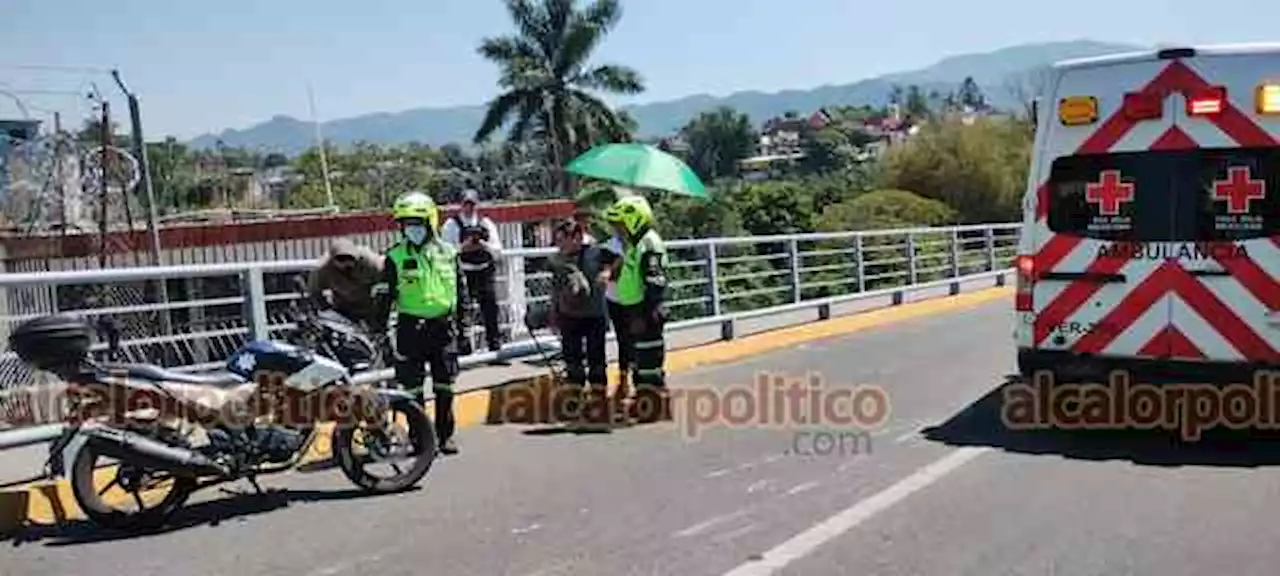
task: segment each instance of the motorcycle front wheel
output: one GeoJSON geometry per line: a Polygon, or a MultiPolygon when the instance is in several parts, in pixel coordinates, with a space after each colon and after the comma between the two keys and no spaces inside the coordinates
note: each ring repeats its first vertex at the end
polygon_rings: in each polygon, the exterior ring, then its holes
{"type": "Polygon", "coordinates": [[[384,493],[403,491],[419,483],[432,466],[436,456],[436,438],[432,422],[423,407],[407,399],[394,400],[377,423],[338,423],[333,432],[334,454],[341,469],[349,480],[366,491],[384,493]],[[382,476],[372,473],[371,468],[380,464],[388,464],[393,473],[388,476],[382,476]],[[411,458],[412,463],[404,463],[411,458]]]}

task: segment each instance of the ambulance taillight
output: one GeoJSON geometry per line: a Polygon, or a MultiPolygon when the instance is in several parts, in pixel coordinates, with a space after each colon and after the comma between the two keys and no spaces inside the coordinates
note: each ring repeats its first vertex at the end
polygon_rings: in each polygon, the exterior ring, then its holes
{"type": "Polygon", "coordinates": [[[1035,274],[1034,257],[1029,255],[1018,255],[1015,261],[1016,275],[1015,310],[1019,312],[1033,312],[1033,302],[1032,295],[1035,282],[1035,274]]]}
{"type": "Polygon", "coordinates": [[[1220,114],[1223,110],[1226,99],[1226,88],[1221,86],[1211,86],[1192,94],[1187,100],[1187,115],[1192,116],[1207,116],[1220,114]]]}
{"type": "Polygon", "coordinates": [[[1157,94],[1139,93],[1125,93],[1122,108],[1127,119],[1134,121],[1157,119],[1162,118],[1164,104],[1163,100],[1157,94]]]}
{"type": "Polygon", "coordinates": [[[1280,84],[1263,84],[1258,87],[1256,97],[1256,109],[1259,114],[1280,114],[1280,84]]]}

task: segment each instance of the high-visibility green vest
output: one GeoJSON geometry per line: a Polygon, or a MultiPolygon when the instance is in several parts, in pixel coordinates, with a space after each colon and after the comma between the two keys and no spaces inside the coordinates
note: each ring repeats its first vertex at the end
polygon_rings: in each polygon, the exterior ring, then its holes
{"type": "Polygon", "coordinates": [[[456,252],[451,245],[438,241],[426,242],[420,249],[411,249],[405,241],[396,245],[386,254],[397,270],[397,308],[400,313],[425,318],[437,318],[451,313],[458,302],[457,283],[456,252]],[[407,266],[408,262],[416,262],[414,269],[407,266]]]}
{"type": "Polygon", "coordinates": [[[645,290],[645,272],[641,267],[646,254],[655,252],[659,254],[664,268],[667,264],[667,255],[664,243],[659,235],[654,230],[649,230],[634,244],[626,247],[620,272],[617,282],[617,295],[618,303],[624,306],[634,306],[643,302],[645,290]]]}

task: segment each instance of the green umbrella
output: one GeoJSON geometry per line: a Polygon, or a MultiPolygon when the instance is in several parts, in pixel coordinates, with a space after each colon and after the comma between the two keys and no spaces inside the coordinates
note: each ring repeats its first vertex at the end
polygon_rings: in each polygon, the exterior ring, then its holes
{"type": "Polygon", "coordinates": [[[702,198],[710,198],[706,188],[696,174],[680,159],[653,146],[637,143],[616,143],[598,146],[577,157],[566,166],[566,171],[581,176],[604,180],[627,186],[660,190],[702,198]]]}

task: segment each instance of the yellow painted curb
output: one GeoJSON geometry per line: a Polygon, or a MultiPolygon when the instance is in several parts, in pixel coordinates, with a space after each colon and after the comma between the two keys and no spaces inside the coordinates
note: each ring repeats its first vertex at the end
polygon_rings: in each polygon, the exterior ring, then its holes
{"type": "MultiPolygon", "coordinates": [[[[833,337],[945,312],[960,310],[1011,297],[1011,288],[992,288],[955,296],[936,298],[880,308],[793,327],[770,330],[733,340],[713,343],[686,349],[669,351],[666,356],[666,371],[671,374],[688,371],[699,367],[724,363],[825,338],[833,337]]],[[[458,428],[487,424],[517,423],[536,423],[541,419],[535,414],[513,414],[510,402],[523,402],[526,407],[530,399],[546,398],[549,393],[550,379],[540,376],[516,380],[499,386],[463,392],[455,397],[454,412],[458,428]]],[[[44,482],[0,492],[0,536],[26,525],[54,523],[81,517],[66,480],[44,482]]],[[[331,459],[332,424],[322,424],[314,442],[302,460],[302,464],[312,464],[331,459]]],[[[619,382],[618,364],[612,362],[609,368],[611,389],[619,382]]]]}

